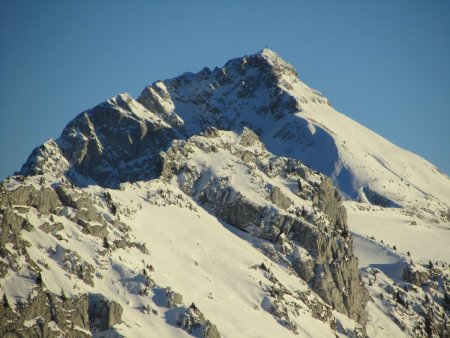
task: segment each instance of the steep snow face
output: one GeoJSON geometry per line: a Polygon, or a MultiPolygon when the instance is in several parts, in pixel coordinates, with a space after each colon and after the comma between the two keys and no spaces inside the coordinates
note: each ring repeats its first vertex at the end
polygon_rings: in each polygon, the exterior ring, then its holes
{"type": "Polygon", "coordinates": [[[431,164],[419,156],[398,147],[366,128],[329,107],[322,106],[303,114],[306,118],[330,130],[333,135],[339,150],[339,158],[340,164],[332,175],[342,187],[350,183],[356,191],[360,200],[385,207],[400,205],[428,222],[449,224],[450,179],[431,164]]]}
{"type": "MultiPolygon", "coordinates": [[[[363,237],[369,237],[383,242],[391,247],[395,246],[398,251],[405,253],[409,252],[416,258],[428,262],[428,260],[443,262],[450,262],[450,231],[445,226],[432,226],[416,216],[401,209],[395,208],[386,208],[359,203],[348,200],[345,204],[348,213],[349,225],[350,229],[355,233],[363,237]]],[[[365,263],[363,267],[369,265],[366,263],[378,263],[376,259],[376,253],[365,250],[358,250],[360,262],[362,258],[365,263]]]]}
{"type": "Polygon", "coordinates": [[[238,130],[244,126],[251,128],[259,135],[269,150],[279,155],[293,157],[333,178],[339,189],[352,199],[358,199],[379,205],[391,207],[403,206],[429,221],[449,223],[450,180],[432,165],[418,156],[397,147],[371,131],[333,109],[326,98],[300,81],[294,68],[272,51],[265,49],[259,53],[229,61],[223,67],[212,70],[206,68],[195,74],[187,73],[173,79],[155,83],[145,89],[137,100],[145,106],[152,108],[169,123],[180,126],[190,135],[211,126],[231,130],[238,130]]]}

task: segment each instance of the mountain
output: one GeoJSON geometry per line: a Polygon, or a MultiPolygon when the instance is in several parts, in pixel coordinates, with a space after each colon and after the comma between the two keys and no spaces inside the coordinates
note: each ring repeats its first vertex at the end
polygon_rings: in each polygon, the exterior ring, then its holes
{"type": "Polygon", "coordinates": [[[450,220],[448,205],[450,198],[449,178],[435,167],[416,155],[397,147],[371,131],[334,110],[328,100],[320,93],[310,88],[300,81],[294,68],[272,51],[265,49],[258,54],[232,60],[226,63],[224,67],[211,71],[206,68],[196,74],[188,73],[174,79],[155,83],[145,89],[137,100],[151,110],[157,111],[169,123],[185,127],[189,135],[211,126],[227,130],[237,130],[244,125],[257,132],[270,151],[280,155],[299,159],[304,163],[332,178],[341,191],[352,199],[357,199],[383,206],[400,206],[434,221],[446,222],[450,220]]]}
{"type": "Polygon", "coordinates": [[[50,140],[34,150],[19,172],[3,181],[0,188],[0,281],[5,304],[0,311],[1,336],[66,337],[112,336],[196,337],[381,336],[448,336],[450,257],[450,179],[425,160],[396,146],[333,109],[326,97],[301,82],[294,68],[273,51],[265,49],[258,53],[228,61],[222,68],[207,69],[148,85],[137,99],[122,93],[78,115],[66,126],[57,140],[50,140]]]}

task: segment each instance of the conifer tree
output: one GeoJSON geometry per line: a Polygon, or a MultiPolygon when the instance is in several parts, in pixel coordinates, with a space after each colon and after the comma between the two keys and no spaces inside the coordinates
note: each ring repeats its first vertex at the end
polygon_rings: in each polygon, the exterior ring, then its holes
{"type": "Polygon", "coordinates": [[[6,295],[4,292],[3,297],[3,307],[5,308],[9,308],[9,303],[6,295]]]}
{"type": "Polygon", "coordinates": [[[108,250],[110,249],[110,245],[108,241],[107,237],[104,237],[103,242],[103,247],[108,250]]]}
{"type": "Polygon", "coordinates": [[[39,271],[36,279],[36,282],[38,286],[42,286],[43,282],[42,276],[40,272],[39,271]]]}

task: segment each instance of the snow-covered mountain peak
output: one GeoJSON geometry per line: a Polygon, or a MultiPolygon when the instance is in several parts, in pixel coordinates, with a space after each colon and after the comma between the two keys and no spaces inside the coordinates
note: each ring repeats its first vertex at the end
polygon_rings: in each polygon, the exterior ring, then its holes
{"type": "Polygon", "coordinates": [[[446,338],[449,309],[448,263],[450,179],[423,159],[396,146],[333,109],[325,97],[299,80],[295,69],[272,50],[264,49],[258,53],[236,58],[213,70],[207,68],[148,85],[137,100],[124,92],[74,117],[57,140],[50,140],[33,151],[20,173],[0,182],[0,281],[4,304],[0,308],[0,337],[11,332],[24,336],[131,337],[137,336],[221,338],[238,336],[285,337],[298,336],[329,337],[365,337],[364,325],[369,335],[393,336],[431,336],[434,331],[446,338]],[[356,253],[364,273],[361,281],[356,253]]]}
{"type": "MultiPolygon", "coordinates": [[[[133,181],[154,175],[159,170],[154,164],[155,149],[149,149],[150,145],[161,151],[166,150],[173,138],[186,138],[199,133],[210,127],[240,132],[243,127],[248,127],[258,135],[269,151],[280,155],[299,159],[311,167],[331,177],[347,198],[390,207],[404,207],[434,222],[448,223],[450,192],[450,180],[428,162],[409,152],[403,150],[333,109],[324,96],[300,81],[294,68],[273,51],[265,49],[258,53],[230,60],[222,67],[211,70],[206,68],[197,73],[186,73],[175,78],[156,82],[145,88],[137,100],[126,94],[120,94],[81,114],[70,123],[56,142],[61,149],[62,155],[71,165],[69,171],[74,179],[81,176],[108,186],[129,180],[133,181]]],[[[32,158],[21,173],[26,174],[36,172],[31,169],[35,162],[32,158]]]]}
{"type": "Polygon", "coordinates": [[[195,134],[211,126],[221,129],[239,131],[243,126],[247,126],[259,135],[268,149],[277,154],[300,159],[309,166],[330,176],[348,198],[389,207],[402,206],[429,219],[446,223],[450,196],[450,182],[447,176],[439,172],[428,162],[394,145],[373,132],[336,111],[321,93],[309,87],[299,79],[294,68],[273,51],[263,50],[258,53],[230,60],[223,67],[212,70],[204,69],[196,74],[190,73],[148,86],[138,99],[145,107],[156,112],[168,123],[174,126],[182,126],[187,135],[195,134]],[[422,206],[417,207],[417,199],[422,206]]]}
{"type": "Polygon", "coordinates": [[[269,58],[276,59],[281,59],[281,58],[278,53],[268,48],[263,48],[257,53],[269,58]]]}
{"type": "Polygon", "coordinates": [[[310,88],[300,81],[294,68],[275,53],[269,50],[263,50],[262,52],[233,59],[227,62],[223,67],[212,70],[205,68],[197,73],[186,73],[173,79],[157,82],[145,88],[138,100],[147,108],[158,113],[167,122],[175,126],[183,125],[189,134],[196,133],[210,126],[224,129],[233,130],[245,125],[255,130],[259,134],[272,125],[270,120],[279,120],[287,118],[291,115],[302,111],[304,107],[310,104],[324,104],[329,103],[320,93],[310,88]]]}

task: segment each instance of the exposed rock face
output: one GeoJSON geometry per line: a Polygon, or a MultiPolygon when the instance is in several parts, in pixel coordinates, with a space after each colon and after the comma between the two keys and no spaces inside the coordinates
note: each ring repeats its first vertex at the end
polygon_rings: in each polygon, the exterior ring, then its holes
{"type": "MultiPolygon", "coordinates": [[[[127,95],[123,94],[105,102],[88,111],[81,114],[66,126],[60,138],[52,145],[56,152],[59,150],[65,160],[70,166],[62,166],[61,170],[71,181],[80,185],[84,185],[89,182],[94,182],[103,186],[117,187],[120,182],[140,180],[154,178],[159,171],[161,163],[159,152],[165,150],[173,139],[178,135],[175,130],[153,113],[147,110],[137,102],[127,95]]],[[[44,172],[43,168],[50,169],[54,168],[49,164],[45,164],[46,148],[42,147],[34,151],[20,172],[25,175],[30,175],[44,172]]]]}
{"type": "Polygon", "coordinates": [[[91,337],[90,331],[95,332],[109,330],[116,324],[121,323],[122,308],[119,304],[107,300],[103,297],[99,295],[85,295],[69,298],[62,298],[53,294],[50,292],[39,289],[30,303],[26,303],[18,306],[14,313],[10,308],[0,307],[0,337],[61,337],[61,333],[64,337],[91,337]]]}
{"type": "Polygon", "coordinates": [[[424,283],[430,279],[430,273],[424,269],[415,267],[409,264],[405,266],[403,273],[403,279],[408,282],[417,286],[420,286],[424,283]]]}
{"type": "MultiPolygon", "coordinates": [[[[54,221],[54,217],[59,214],[64,214],[64,208],[70,206],[77,221],[89,223],[83,220],[92,220],[106,224],[105,220],[97,211],[92,200],[85,194],[73,188],[59,184],[52,188],[41,179],[42,185],[38,186],[33,182],[20,177],[16,177],[20,184],[9,182],[12,186],[6,188],[0,184],[0,278],[4,277],[10,271],[21,273],[28,270],[30,279],[35,278],[41,269],[29,255],[26,249],[31,245],[22,237],[23,231],[31,232],[34,228],[28,220],[29,215],[36,213],[38,218],[44,218],[49,221],[42,221],[39,229],[60,239],[57,232],[65,228],[62,223],[54,221]]],[[[42,280],[31,290],[26,301],[17,302],[14,312],[10,307],[0,306],[0,337],[91,337],[90,330],[110,330],[114,324],[120,323],[122,309],[119,304],[97,296],[83,294],[69,298],[58,296],[42,287],[42,280]]],[[[94,268],[74,251],[65,248],[59,245],[47,251],[50,257],[59,257],[63,269],[68,273],[89,285],[94,287],[94,268]]]]}
{"type": "Polygon", "coordinates": [[[254,148],[249,148],[249,138],[250,130],[246,130],[243,135],[236,140],[230,139],[226,133],[216,131],[212,138],[210,132],[204,136],[196,136],[171,148],[165,157],[163,175],[169,181],[176,182],[188,194],[195,197],[226,222],[254,235],[274,243],[279,242],[281,236],[292,244],[306,250],[307,255],[296,255],[288,251],[281,252],[301,277],[305,279],[324,300],[339,311],[364,324],[367,318],[364,307],[368,297],[359,277],[358,262],[352,251],[352,239],[348,236],[342,237],[342,233],[347,231],[346,213],[339,194],[329,179],[311,172],[305,175],[306,168],[300,162],[274,156],[267,152],[254,134],[252,144],[254,148]],[[301,179],[300,172],[304,177],[308,176],[310,181],[304,181],[304,185],[312,190],[312,204],[319,206],[326,216],[320,216],[320,212],[312,210],[310,216],[300,217],[298,207],[289,209],[293,203],[290,198],[281,193],[281,189],[268,181],[268,177],[275,179],[284,179],[286,186],[301,179]],[[225,173],[218,175],[219,169],[233,161],[236,167],[242,166],[245,173],[236,173],[236,175],[248,175],[246,181],[256,182],[251,188],[266,198],[267,203],[262,203],[253,197],[247,195],[240,184],[233,183],[233,177],[227,177],[225,173]],[[204,153],[217,153],[213,161],[200,164],[194,159],[197,152],[204,153]],[[251,151],[255,161],[247,162],[242,160],[242,153],[251,151]]]}
{"type": "Polygon", "coordinates": [[[39,290],[36,296],[33,298],[31,303],[18,306],[18,311],[14,312],[9,308],[0,307],[0,336],[5,337],[60,337],[62,332],[64,337],[92,337],[89,333],[90,327],[90,321],[88,317],[88,299],[87,295],[64,300],[52,293],[39,290]]]}
{"type": "Polygon", "coordinates": [[[72,187],[68,185],[60,184],[55,186],[55,190],[63,206],[72,208],[77,210],[77,214],[73,219],[74,222],[76,222],[85,227],[88,227],[91,221],[102,223],[104,226],[105,222],[104,219],[98,213],[94,206],[93,201],[85,193],[77,191],[72,187]]]}
{"type": "Polygon", "coordinates": [[[107,330],[116,324],[120,324],[123,310],[121,306],[117,303],[113,301],[107,299],[100,295],[89,295],[89,320],[91,324],[91,330],[102,331],[107,330]]]}
{"type": "Polygon", "coordinates": [[[170,96],[162,82],[158,82],[152,86],[146,87],[142,93],[139,101],[145,106],[148,110],[153,111],[159,115],[166,123],[175,127],[181,126],[183,123],[182,119],[174,112],[174,106],[171,100],[170,96]]]}
{"type": "Polygon", "coordinates": [[[342,203],[341,204],[342,199],[338,190],[334,186],[332,182],[329,178],[325,177],[321,182],[317,190],[317,204],[318,208],[324,212],[329,218],[332,224],[336,224],[336,228],[348,231],[347,219],[347,215],[346,210],[342,203]]]}
{"type": "MultiPolygon", "coordinates": [[[[30,209],[34,208],[38,212],[47,215],[58,210],[62,205],[53,189],[46,187],[36,187],[32,185],[21,185],[13,189],[7,190],[0,184],[0,277],[4,277],[10,269],[16,272],[20,271],[17,263],[18,257],[23,256],[29,262],[31,271],[38,271],[36,265],[30,260],[26,249],[28,244],[22,237],[22,231],[31,231],[33,228],[26,215],[30,209]]],[[[55,227],[50,224],[43,224],[41,227],[45,230],[54,231],[55,227]]]]}
{"type": "Polygon", "coordinates": [[[449,323],[450,298],[449,289],[450,272],[447,265],[420,264],[417,260],[414,264],[406,263],[404,268],[403,279],[393,280],[380,269],[373,267],[368,267],[361,270],[363,279],[367,285],[371,298],[377,301],[386,302],[384,311],[402,330],[407,337],[437,337],[450,338],[449,323]]]}
{"type": "Polygon", "coordinates": [[[194,305],[196,304],[191,304],[191,306],[184,311],[178,318],[177,324],[189,333],[199,337],[206,338],[219,338],[221,337],[217,327],[204,317],[203,313],[194,305]]]}
{"type": "MultiPolygon", "coordinates": [[[[271,202],[282,209],[287,209],[292,205],[292,201],[287,197],[281,191],[278,187],[273,187],[270,194],[270,198],[271,202]]],[[[245,159],[244,162],[246,162],[245,159]]]]}
{"type": "Polygon", "coordinates": [[[0,199],[1,205],[14,204],[28,206],[36,208],[41,213],[47,214],[55,210],[62,205],[57,195],[53,189],[49,188],[43,188],[37,189],[32,186],[28,185],[26,186],[19,186],[18,188],[8,192],[7,194],[0,194],[0,199]]]}
{"type": "Polygon", "coordinates": [[[182,295],[179,294],[175,292],[169,287],[168,289],[167,287],[165,293],[167,305],[169,308],[175,307],[173,306],[179,305],[183,303],[183,300],[182,295]]]}

